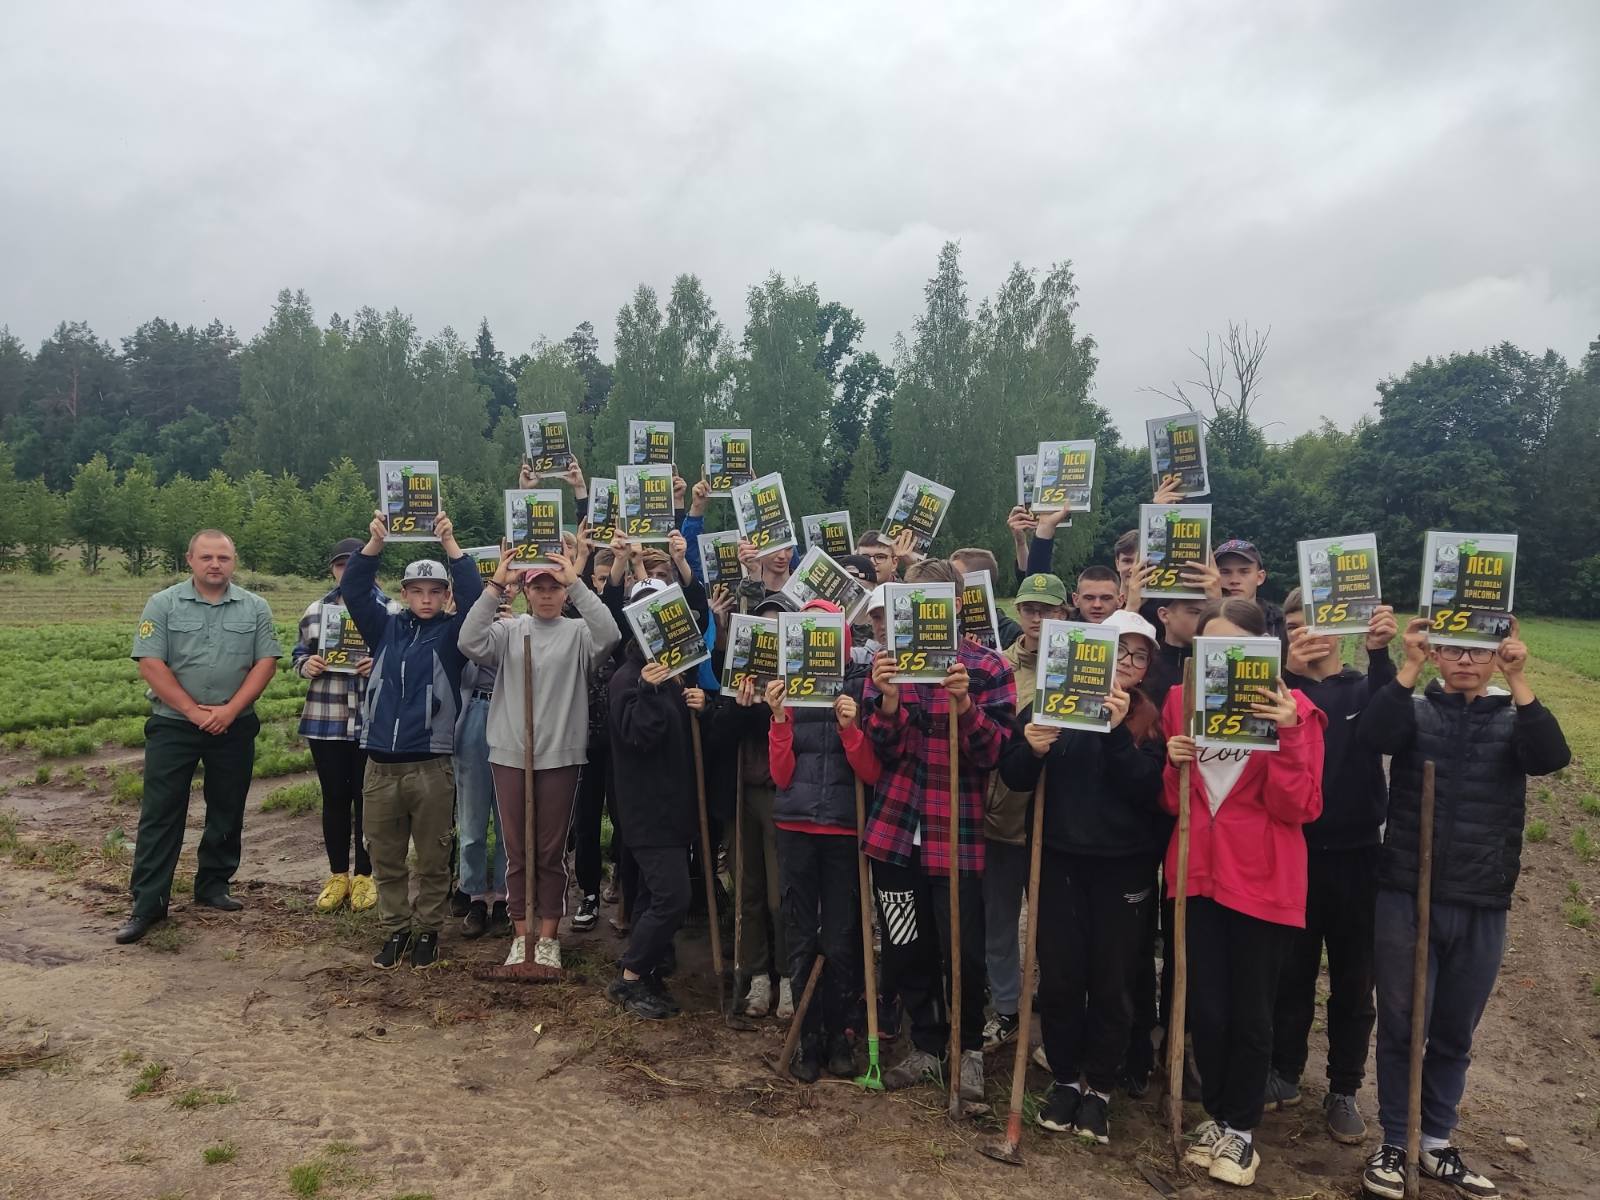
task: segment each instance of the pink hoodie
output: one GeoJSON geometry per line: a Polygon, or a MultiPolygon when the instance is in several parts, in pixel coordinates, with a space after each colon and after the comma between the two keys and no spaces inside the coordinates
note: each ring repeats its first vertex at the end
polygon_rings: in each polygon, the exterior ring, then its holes
{"type": "MultiPolygon", "coordinates": [[[[1297,689],[1293,691],[1299,717],[1298,724],[1281,730],[1278,751],[1254,751],[1215,815],[1210,812],[1202,771],[1196,763],[1190,770],[1190,837],[1187,896],[1209,898],[1226,907],[1264,921],[1304,928],[1307,890],[1307,851],[1302,826],[1321,815],[1325,715],[1297,689]]],[[[1182,688],[1171,689],[1163,709],[1163,727],[1169,739],[1185,731],[1182,688]]],[[[1169,761],[1164,770],[1163,808],[1174,815],[1178,812],[1179,772],[1169,761]]],[[[1169,897],[1176,896],[1177,834],[1175,825],[1164,862],[1169,897]]]]}

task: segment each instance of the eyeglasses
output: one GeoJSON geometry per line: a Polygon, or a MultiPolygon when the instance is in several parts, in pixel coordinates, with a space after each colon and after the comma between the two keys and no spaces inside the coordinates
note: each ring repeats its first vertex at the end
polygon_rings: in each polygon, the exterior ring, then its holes
{"type": "Polygon", "coordinates": [[[1149,666],[1150,656],[1148,652],[1143,650],[1129,650],[1119,646],[1117,658],[1119,662],[1129,662],[1136,666],[1149,666]]]}
{"type": "Polygon", "coordinates": [[[1490,648],[1472,648],[1455,645],[1441,645],[1436,648],[1440,658],[1449,661],[1459,661],[1464,658],[1468,659],[1471,663],[1480,665],[1489,663],[1493,658],[1494,650],[1490,648]]]}

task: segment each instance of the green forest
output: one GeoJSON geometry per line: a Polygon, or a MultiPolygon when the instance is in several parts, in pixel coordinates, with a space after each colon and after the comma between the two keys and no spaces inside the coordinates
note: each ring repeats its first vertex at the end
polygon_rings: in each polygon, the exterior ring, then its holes
{"type": "MultiPolygon", "coordinates": [[[[378,458],[440,459],[445,503],[464,545],[499,540],[502,489],[514,485],[522,445],[518,413],[565,409],[585,472],[606,475],[621,458],[629,419],[675,420],[684,474],[696,475],[702,427],[750,426],[757,471],[782,471],[794,515],[848,507],[857,531],[879,526],[899,473],[908,468],[956,489],[939,546],[988,545],[1007,561],[1015,458],[1046,438],[1098,440],[1096,509],[1057,536],[1057,569],[1110,560],[1110,546],[1151,492],[1147,448],[1121,442],[1110,410],[1095,396],[1096,342],[1077,323],[1078,294],[1070,262],[1032,270],[1020,264],[975,304],[954,242],[943,247],[912,328],[895,338],[889,362],[863,347],[864,323],[848,305],[775,273],[748,289],[741,338],[734,340],[695,275],[679,275],[665,296],[642,284],[617,312],[613,359],[603,361],[592,323],[508,357],[484,321],[470,343],[448,328],[427,339],[399,309],[319,317],[305,292],[281,291],[265,326],[247,341],[216,321],[202,328],[152,318],[114,346],[81,322],[64,322],[34,350],[0,328],[0,569],[52,572],[75,554],[89,572],[105,569],[108,549],[133,574],[177,569],[189,534],[203,525],[232,530],[247,569],[319,577],[331,542],[364,529],[372,509],[378,458]]],[[[1579,364],[1505,343],[1414,363],[1376,383],[1377,412],[1346,429],[1325,420],[1317,430],[1274,443],[1268,335],[1232,322],[1196,356],[1199,379],[1165,394],[1207,417],[1216,537],[1249,537],[1263,550],[1276,597],[1293,584],[1297,538],[1377,532],[1387,593],[1401,606],[1414,603],[1423,531],[1519,532],[1518,608],[1576,616],[1600,615],[1600,338],[1579,364]]],[[[729,502],[714,500],[707,528],[732,526],[729,502]]]]}

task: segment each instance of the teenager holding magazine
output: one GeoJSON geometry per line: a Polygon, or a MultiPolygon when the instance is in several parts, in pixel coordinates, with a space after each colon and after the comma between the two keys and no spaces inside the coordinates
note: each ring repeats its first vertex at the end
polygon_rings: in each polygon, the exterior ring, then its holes
{"type": "MultiPolygon", "coordinates": [[[[1182,686],[1168,692],[1162,714],[1167,750],[1162,807],[1177,814],[1181,766],[1189,764],[1190,838],[1187,881],[1178,880],[1176,828],[1168,849],[1164,870],[1170,896],[1187,887],[1188,1024],[1194,1040],[1206,1119],[1195,1130],[1185,1158],[1219,1181],[1245,1187],[1254,1182],[1261,1158],[1252,1137],[1261,1117],[1273,1043],[1273,1012],[1280,967],[1295,930],[1305,926],[1307,855],[1303,826],[1321,815],[1325,716],[1309,699],[1279,682],[1254,711],[1278,724],[1278,750],[1200,747],[1190,733],[1182,686]]],[[[1265,637],[1266,618],[1253,599],[1230,597],[1206,603],[1197,623],[1196,636],[1265,637]]]]}
{"type": "Polygon", "coordinates": [[[560,967],[559,920],[564,915],[568,881],[564,854],[580,769],[586,760],[589,737],[588,704],[590,683],[620,639],[619,628],[604,603],[580,581],[578,565],[564,554],[551,554],[554,569],[523,573],[510,567],[510,546],[503,545],[500,566],[462,625],[460,646],[471,660],[496,667],[498,677],[489,709],[487,732],[490,765],[494,777],[498,824],[506,839],[508,907],[516,932],[506,965],[526,961],[526,939],[537,918],[535,963],[560,967]],[[531,758],[535,813],[535,913],[525,912],[525,770],[531,758]],[[530,754],[525,735],[525,638],[530,638],[533,660],[533,744],[530,754]],[[507,620],[495,619],[501,598],[518,589],[525,596],[528,612],[507,620]],[[580,616],[573,618],[561,615],[569,600],[580,616]]]}

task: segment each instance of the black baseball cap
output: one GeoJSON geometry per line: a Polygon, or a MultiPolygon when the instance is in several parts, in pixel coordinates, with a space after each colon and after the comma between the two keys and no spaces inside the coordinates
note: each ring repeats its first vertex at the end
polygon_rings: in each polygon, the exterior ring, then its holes
{"type": "Polygon", "coordinates": [[[341,559],[347,559],[361,550],[365,543],[362,539],[352,537],[343,539],[337,543],[331,552],[328,561],[328,566],[332,565],[341,559]]]}

